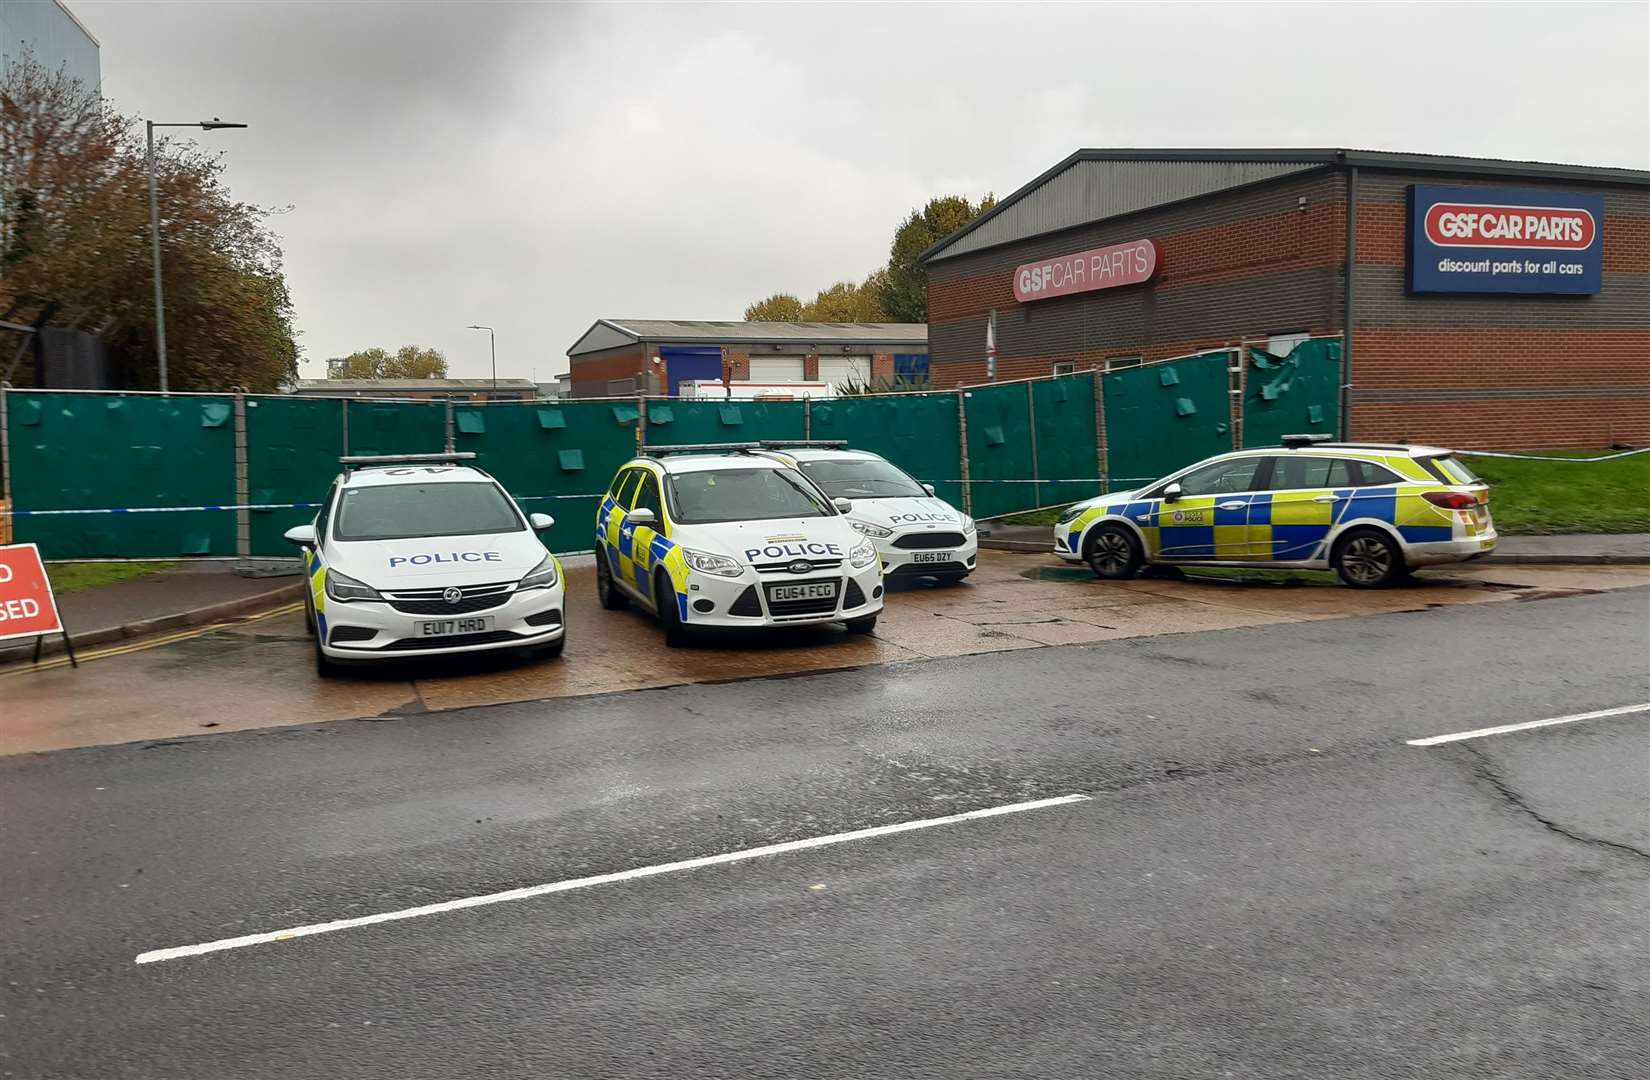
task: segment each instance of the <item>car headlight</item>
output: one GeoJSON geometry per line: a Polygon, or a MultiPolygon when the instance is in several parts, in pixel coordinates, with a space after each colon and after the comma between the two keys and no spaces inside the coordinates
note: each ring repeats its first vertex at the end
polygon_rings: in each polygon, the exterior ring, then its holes
{"type": "Polygon", "coordinates": [[[713,575],[727,577],[740,577],[744,570],[737,561],[727,556],[682,548],[685,561],[690,569],[713,575]]]}
{"type": "Polygon", "coordinates": [[[326,595],[331,599],[342,602],[359,601],[382,601],[380,594],[374,589],[336,570],[328,568],[326,576],[325,588],[326,595]]]}
{"type": "Polygon", "coordinates": [[[877,555],[874,546],[868,541],[863,541],[849,552],[849,563],[855,568],[864,568],[876,561],[877,555]]]}
{"type": "Polygon", "coordinates": [[[1076,504],[1065,509],[1060,515],[1057,520],[1058,524],[1067,524],[1076,519],[1087,508],[1081,504],[1076,504]]]}
{"type": "Polygon", "coordinates": [[[521,579],[517,586],[517,592],[532,589],[547,588],[555,586],[559,580],[556,562],[553,556],[547,555],[533,570],[521,579]]]}
{"type": "Polygon", "coordinates": [[[886,538],[893,535],[892,530],[875,524],[850,519],[850,526],[865,536],[877,538],[886,538]]]}
{"type": "Polygon", "coordinates": [[[962,520],[962,528],[964,533],[968,534],[976,532],[976,525],[975,521],[971,516],[963,515],[962,520]]]}

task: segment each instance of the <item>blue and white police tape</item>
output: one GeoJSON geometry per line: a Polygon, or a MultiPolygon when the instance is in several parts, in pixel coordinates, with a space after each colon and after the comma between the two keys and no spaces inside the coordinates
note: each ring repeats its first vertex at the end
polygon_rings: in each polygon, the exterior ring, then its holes
{"type": "MultiPolygon", "coordinates": [[[[324,504],[317,502],[289,502],[283,503],[230,504],[215,505],[211,504],[169,507],[135,507],[56,509],[0,509],[0,516],[15,517],[28,517],[78,515],[111,515],[225,511],[266,511],[288,509],[318,509],[324,504]]],[[[515,497],[516,502],[574,499],[601,499],[603,493],[589,495],[552,495],[515,497]]]]}

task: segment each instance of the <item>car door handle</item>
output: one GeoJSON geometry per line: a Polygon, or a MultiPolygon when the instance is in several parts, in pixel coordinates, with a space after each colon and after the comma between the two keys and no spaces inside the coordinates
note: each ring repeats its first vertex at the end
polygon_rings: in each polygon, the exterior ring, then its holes
{"type": "Polygon", "coordinates": [[[1136,515],[1135,520],[1142,523],[1149,522],[1153,516],[1149,514],[1143,514],[1141,515],[1136,515]]]}
{"type": "Polygon", "coordinates": [[[1317,503],[1333,503],[1337,501],[1336,497],[1332,495],[1324,495],[1313,498],[1313,501],[1317,503]]]}
{"type": "Polygon", "coordinates": [[[1241,509],[1247,507],[1249,503],[1239,500],[1237,501],[1229,501],[1218,504],[1218,509],[1230,510],[1241,509]]]}

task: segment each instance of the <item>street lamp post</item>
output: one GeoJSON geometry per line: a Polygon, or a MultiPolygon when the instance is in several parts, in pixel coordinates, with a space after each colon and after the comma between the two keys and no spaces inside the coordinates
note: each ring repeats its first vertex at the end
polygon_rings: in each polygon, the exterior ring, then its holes
{"type": "Polygon", "coordinates": [[[489,333],[491,354],[492,388],[492,394],[496,398],[497,388],[496,361],[496,339],[492,326],[471,325],[466,328],[477,330],[485,330],[489,333]]]}
{"type": "Polygon", "coordinates": [[[146,137],[147,143],[146,160],[151,228],[159,386],[160,392],[167,392],[169,388],[161,262],[161,251],[153,133],[156,127],[197,127],[206,131],[235,128],[247,128],[246,124],[224,122],[215,118],[213,120],[189,123],[158,123],[146,120],[146,137]]]}

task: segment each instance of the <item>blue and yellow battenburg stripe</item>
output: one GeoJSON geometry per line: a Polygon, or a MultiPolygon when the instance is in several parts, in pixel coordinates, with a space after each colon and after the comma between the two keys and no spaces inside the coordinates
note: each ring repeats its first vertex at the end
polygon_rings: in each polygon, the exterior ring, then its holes
{"type": "MultiPolygon", "coordinates": [[[[1170,557],[1254,558],[1281,561],[1302,561],[1326,557],[1323,546],[1334,528],[1357,519],[1391,524],[1407,543],[1416,544],[1475,537],[1482,529],[1479,515],[1437,507],[1423,498],[1425,492],[1439,490],[1436,484],[1402,484],[1379,487],[1303,489],[1292,491],[1191,496],[1169,504],[1158,500],[1119,501],[1089,508],[1076,518],[1061,541],[1067,550],[1076,552],[1089,525],[1104,518],[1124,518],[1140,530],[1149,554],[1170,557]]],[[[1394,457],[1376,459],[1404,475],[1417,480],[1430,479],[1412,458],[1394,457]]]]}
{"type": "Polygon", "coordinates": [[[651,575],[656,567],[662,567],[671,580],[680,618],[685,622],[689,618],[688,595],[689,570],[680,547],[661,533],[648,526],[629,528],[623,526],[624,510],[608,495],[599,508],[596,521],[596,545],[601,557],[607,558],[612,576],[630,583],[645,596],[652,596],[651,575]]]}

